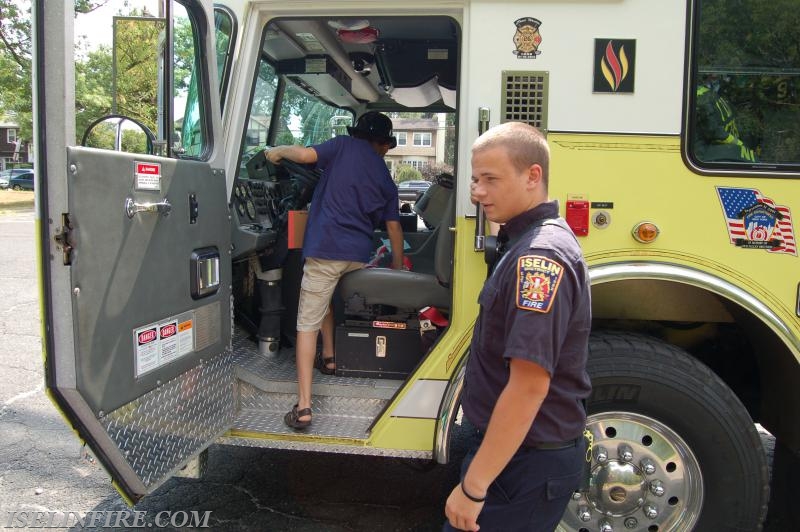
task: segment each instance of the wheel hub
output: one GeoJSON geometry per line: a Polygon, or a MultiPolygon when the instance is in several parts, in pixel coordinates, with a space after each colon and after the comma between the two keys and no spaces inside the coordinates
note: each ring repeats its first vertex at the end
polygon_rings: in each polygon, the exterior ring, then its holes
{"type": "Polygon", "coordinates": [[[606,515],[621,516],[629,514],[640,508],[646,497],[647,481],[640,469],[632,464],[612,459],[605,464],[596,466],[592,472],[594,482],[588,494],[589,501],[596,510],[606,515]]]}
{"type": "Polygon", "coordinates": [[[593,436],[591,455],[591,479],[589,488],[583,492],[576,492],[569,504],[558,530],[564,532],[607,532],[635,530],[654,532],[666,532],[691,529],[697,523],[702,505],[703,484],[699,464],[691,450],[681,437],[670,428],[655,420],[639,414],[624,412],[607,412],[588,416],[587,425],[593,436]]]}

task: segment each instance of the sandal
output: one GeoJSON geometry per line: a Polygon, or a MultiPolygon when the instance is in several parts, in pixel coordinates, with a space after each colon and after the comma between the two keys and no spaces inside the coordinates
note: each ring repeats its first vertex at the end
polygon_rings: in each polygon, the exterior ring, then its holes
{"type": "Polygon", "coordinates": [[[302,430],[306,428],[311,424],[312,420],[300,420],[299,417],[311,416],[312,412],[311,408],[305,408],[298,411],[298,406],[296,403],[290,412],[285,414],[284,419],[285,424],[296,430],[302,430]]]}
{"type": "Polygon", "coordinates": [[[326,375],[334,375],[336,369],[335,367],[335,357],[324,357],[321,352],[318,352],[315,361],[315,367],[322,373],[326,375]],[[334,367],[331,368],[327,365],[334,365],[334,367]]]}

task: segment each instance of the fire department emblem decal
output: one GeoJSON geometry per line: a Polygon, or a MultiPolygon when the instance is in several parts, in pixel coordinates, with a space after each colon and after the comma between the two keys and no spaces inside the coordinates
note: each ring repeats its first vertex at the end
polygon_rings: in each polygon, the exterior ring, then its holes
{"type": "Polygon", "coordinates": [[[776,204],[771,198],[763,196],[758,189],[725,187],[716,187],[722,205],[727,224],[728,235],[731,243],[738,247],[754,249],[765,249],[769,252],[797,255],[797,251],[792,220],[791,211],[788,207],[776,204]]]}
{"type": "Polygon", "coordinates": [[[542,53],[538,49],[542,39],[541,35],[539,32],[540,20],[530,17],[523,17],[515,21],[516,29],[513,39],[516,49],[512,53],[521,59],[530,58],[534,58],[542,53]]]}
{"type": "Polygon", "coordinates": [[[545,313],[549,311],[555,296],[562,277],[564,268],[561,264],[546,257],[535,255],[527,255],[519,258],[517,268],[517,283],[516,306],[521,309],[545,313]]]}

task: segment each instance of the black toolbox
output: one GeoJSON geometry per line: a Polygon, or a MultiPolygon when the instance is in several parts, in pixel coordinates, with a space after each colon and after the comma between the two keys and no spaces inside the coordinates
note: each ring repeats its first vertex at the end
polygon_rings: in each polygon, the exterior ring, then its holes
{"type": "Polygon", "coordinates": [[[423,352],[418,320],[400,321],[369,321],[347,320],[343,324],[336,327],[335,343],[336,365],[336,376],[392,379],[405,379],[421,360],[423,352]]]}

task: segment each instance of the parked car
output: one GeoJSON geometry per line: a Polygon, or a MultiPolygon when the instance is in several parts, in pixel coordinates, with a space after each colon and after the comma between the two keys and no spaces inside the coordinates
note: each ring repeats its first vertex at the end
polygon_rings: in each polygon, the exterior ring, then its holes
{"type": "Polygon", "coordinates": [[[9,188],[9,182],[12,177],[18,176],[27,173],[32,172],[32,170],[27,168],[17,168],[15,169],[9,169],[0,171],[0,189],[4,189],[9,188]]]}
{"type": "Polygon", "coordinates": [[[13,176],[9,180],[9,188],[16,190],[34,190],[34,174],[33,170],[28,170],[13,176]]]}
{"type": "Polygon", "coordinates": [[[403,201],[415,201],[431,186],[431,182],[420,180],[410,180],[408,181],[404,181],[398,184],[399,199],[403,201]]]}

